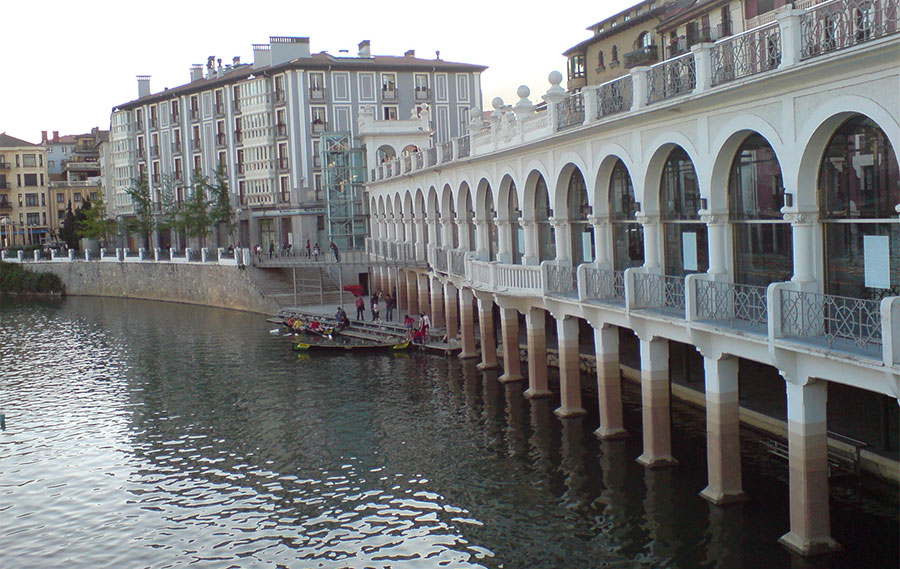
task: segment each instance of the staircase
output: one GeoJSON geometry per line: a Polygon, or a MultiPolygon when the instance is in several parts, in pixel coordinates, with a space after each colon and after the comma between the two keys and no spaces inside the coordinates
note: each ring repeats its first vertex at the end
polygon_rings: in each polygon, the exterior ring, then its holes
{"type": "MultiPolygon", "coordinates": [[[[300,306],[331,304],[339,302],[340,294],[339,288],[327,271],[322,268],[302,267],[296,269],[296,304],[300,306]]],[[[295,284],[292,280],[292,270],[283,268],[255,268],[252,272],[258,288],[263,295],[277,305],[279,309],[295,306],[295,284]]]]}

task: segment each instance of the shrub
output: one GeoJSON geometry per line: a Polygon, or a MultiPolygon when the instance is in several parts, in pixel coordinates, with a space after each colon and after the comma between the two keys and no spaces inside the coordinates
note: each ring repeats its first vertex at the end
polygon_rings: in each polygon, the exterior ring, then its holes
{"type": "Polygon", "coordinates": [[[65,286],[57,274],[33,272],[17,263],[8,263],[0,261],[0,293],[65,293],[65,286]]]}

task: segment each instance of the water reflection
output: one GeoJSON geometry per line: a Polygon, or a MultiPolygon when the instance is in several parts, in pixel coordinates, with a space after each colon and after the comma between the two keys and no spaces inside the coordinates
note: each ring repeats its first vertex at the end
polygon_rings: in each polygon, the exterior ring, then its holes
{"type": "MultiPolygon", "coordinates": [[[[0,433],[0,567],[248,566],[421,568],[718,567],[896,567],[896,519],[841,512],[843,519],[866,522],[868,543],[846,542],[847,551],[830,561],[796,559],[774,543],[784,528],[784,506],[753,503],[725,508],[712,507],[696,495],[705,483],[703,465],[651,472],[635,464],[641,440],[597,441],[591,434],[597,417],[557,419],[554,399],[524,400],[521,383],[499,384],[496,372],[478,372],[475,362],[415,355],[297,359],[257,316],[184,306],[101,299],[71,299],[57,304],[5,303],[0,331],[0,411],[7,413],[8,429],[0,433]]],[[[746,462],[745,479],[754,496],[767,494],[758,487],[784,485],[760,471],[763,463],[746,462]]],[[[702,428],[681,429],[684,445],[703,446],[702,428]]]]}

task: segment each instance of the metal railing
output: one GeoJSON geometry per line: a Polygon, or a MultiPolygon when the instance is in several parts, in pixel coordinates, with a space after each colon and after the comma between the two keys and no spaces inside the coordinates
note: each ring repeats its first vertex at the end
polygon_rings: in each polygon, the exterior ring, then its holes
{"type": "Polygon", "coordinates": [[[697,318],[701,320],[714,321],[726,321],[732,327],[739,323],[745,326],[766,331],[768,318],[767,287],[706,280],[697,280],[695,285],[697,318]]]}
{"type": "Polygon", "coordinates": [[[577,289],[577,272],[575,267],[548,264],[546,265],[547,275],[547,287],[545,292],[549,294],[565,294],[573,292],[577,289]]]}
{"type": "Polygon", "coordinates": [[[597,90],[597,119],[613,114],[630,110],[633,103],[633,82],[630,74],[615,80],[600,85],[597,90]]]}
{"type": "Polygon", "coordinates": [[[558,119],[557,126],[557,130],[562,130],[583,124],[585,118],[584,101],[584,97],[582,93],[574,93],[556,104],[557,115],[558,119]]]}
{"type": "Polygon", "coordinates": [[[415,162],[415,168],[418,170],[424,168],[424,154],[421,150],[413,154],[415,162]]]}
{"type": "Polygon", "coordinates": [[[666,312],[679,313],[684,317],[685,305],[685,281],[684,277],[644,273],[636,273],[634,279],[635,301],[633,305],[637,308],[655,308],[666,312]]]}
{"type": "Polygon", "coordinates": [[[470,137],[467,135],[458,139],[458,154],[457,158],[462,158],[470,156],[470,137]]]}
{"type": "Polygon", "coordinates": [[[775,69],[781,64],[782,49],[780,25],[776,22],[768,25],[748,31],[728,39],[716,43],[711,51],[712,85],[717,85],[740,78],[775,69]]]}
{"type": "Polygon", "coordinates": [[[647,73],[647,103],[650,104],[675,97],[693,91],[696,85],[696,68],[694,55],[690,53],[652,66],[647,73]]]}
{"type": "Polygon", "coordinates": [[[801,16],[801,59],[811,58],[832,51],[847,48],[863,42],[894,34],[900,31],[900,0],[835,0],[812,7],[801,16]]]}
{"type": "Polygon", "coordinates": [[[452,161],[453,157],[452,148],[452,142],[445,142],[440,145],[441,153],[441,163],[452,161]]]}
{"type": "Polygon", "coordinates": [[[448,273],[448,265],[447,250],[437,247],[432,250],[431,260],[431,264],[434,270],[444,273],[448,273]]]}
{"type": "Polygon", "coordinates": [[[489,287],[493,287],[491,262],[485,261],[481,261],[473,259],[469,259],[468,263],[467,279],[471,282],[475,284],[489,287]]]}
{"type": "Polygon", "coordinates": [[[590,267],[584,268],[585,282],[585,299],[599,299],[607,301],[624,303],[625,299],[625,295],[624,272],[590,267]]]}
{"type": "Polygon", "coordinates": [[[782,289],[780,297],[781,319],[781,332],[783,336],[816,339],[824,342],[829,348],[840,347],[855,349],[867,352],[880,353],[882,344],[882,333],[880,303],[874,300],[860,299],[817,293],[782,289]]]}
{"type": "Polygon", "coordinates": [[[451,250],[449,256],[449,269],[450,273],[456,276],[465,276],[465,251],[461,251],[451,250]]]}
{"type": "Polygon", "coordinates": [[[426,150],[426,163],[429,167],[437,165],[437,147],[433,147],[426,150]]]}

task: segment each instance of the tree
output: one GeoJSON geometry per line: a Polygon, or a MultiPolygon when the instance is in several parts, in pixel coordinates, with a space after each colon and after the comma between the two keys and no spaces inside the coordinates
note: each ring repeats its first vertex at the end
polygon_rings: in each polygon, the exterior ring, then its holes
{"type": "Polygon", "coordinates": [[[115,231],[116,223],[113,219],[108,218],[105,204],[101,195],[93,204],[86,202],[78,212],[83,212],[83,219],[79,222],[76,217],[77,232],[76,233],[78,237],[95,240],[104,240],[108,234],[115,231]]]}
{"type": "Polygon", "coordinates": [[[212,222],[210,214],[210,203],[208,199],[209,184],[205,176],[199,176],[195,181],[190,197],[181,209],[180,225],[187,237],[192,238],[199,238],[201,247],[203,246],[203,238],[210,233],[212,222]]]}
{"type": "Polygon", "coordinates": [[[64,220],[62,225],[58,231],[59,239],[65,243],[69,249],[77,249],[78,244],[77,227],[76,217],[72,209],[71,200],[68,204],[64,220]]]}
{"type": "MultiPolygon", "coordinates": [[[[235,215],[232,206],[225,165],[221,160],[217,166],[215,174],[215,180],[213,184],[209,186],[210,196],[212,203],[212,208],[210,212],[211,222],[223,230],[233,239],[233,233],[236,226],[234,221],[235,215]]],[[[222,242],[217,244],[222,247],[222,242]]]]}
{"type": "Polygon", "coordinates": [[[136,232],[143,236],[145,249],[149,249],[150,245],[150,234],[154,227],[153,204],[148,180],[145,173],[141,172],[139,178],[133,179],[131,184],[125,191],[130,196],[134,209],[134,217],[128,219],[127,226],[129,231],[136,232]]]}

